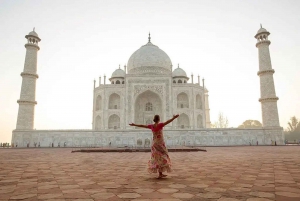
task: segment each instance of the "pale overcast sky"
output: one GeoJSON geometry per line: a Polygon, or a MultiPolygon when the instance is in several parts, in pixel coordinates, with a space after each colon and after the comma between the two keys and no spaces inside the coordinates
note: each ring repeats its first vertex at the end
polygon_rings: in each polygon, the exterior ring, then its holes
{"type": "Polygon", "coordinates": [[[19,99],[22,79],[20,75],[24,67],[26,35],[34,28],[41,39],[38,55],[38,75],[36,97],[38,103],[35,109],[35,129],[91,129],[92,113],[93,80],[106,74],[108,79],[119,64],[126,64],[131,54],[147,42],[148,32],[151,32],[152,42],[168,54],[174,66],[180,65],[188,74],[200,75],[205,81],[209,94],[211,118],[212,122],[216,121],[219,111],[229,118],[230,127],[236,127],[249,118],[261,121],[260,93],[258,71],[258,53],[254,36],[260,27],[260,23],[272,34],[268,37],[271,41],[270,49],[272,64],[275,71],[274,77],[276,93],[279,98],[278,104],[280,123],[285,129],[290,116],[300,117],[300,14],[300,1],[250,0],[246,1],[234,0],[204,1],[196,0],[172,1],[108,0],[94,1],[58,0],[32,1],[0,0],[0,23],[1,27],[0,50],[0,142],[10,142],[12,130],[15,129],[18,109],[17,99],[19,99]]]}

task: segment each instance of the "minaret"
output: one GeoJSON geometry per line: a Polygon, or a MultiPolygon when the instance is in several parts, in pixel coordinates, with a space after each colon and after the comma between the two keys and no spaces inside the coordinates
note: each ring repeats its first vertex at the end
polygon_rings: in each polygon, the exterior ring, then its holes
{"type": "Polygon", "coordinates": [[[26,54],[24,68],[23,72],[21,74],[22,78],[22,82],[20,98],[17,102],[19,105],[19,109],[18,113],[16,129],[23,129],[32,130],[34,127],[34,110],[37,103],[35,100],[36,84],[36,79],[38,78],[37,71],[37,51],[41,48],[39,48],[38,44],[41,40],[38,35],[33,28],[33,31],[26,35],[27,42],[25,45],[26,50],[26,54]]]}
{"type": "Polygon", "coordinates": [[[269,50],[269,46],[271,42],[268,40],[269,32],[261,26],[254,38],[258,39],[257,40],[256,47],[258,48],[259,64],[259,70],[257,74],[260,78],[260,86],[261,98],[258,100],[261,102],[262,116],[262,123],[263,127],[280,127],[279,121],[277,105],[278,97],[276,96],[273,75],[275,71],[272,68],[270,54],[269,50]]]}
{"type": "Polygon", "coordinates": [[[205,91],[205,114],[206,128],[210,128],[211,126],[210,115],[209,100],[208,90],[206,88],[205,91]]]}

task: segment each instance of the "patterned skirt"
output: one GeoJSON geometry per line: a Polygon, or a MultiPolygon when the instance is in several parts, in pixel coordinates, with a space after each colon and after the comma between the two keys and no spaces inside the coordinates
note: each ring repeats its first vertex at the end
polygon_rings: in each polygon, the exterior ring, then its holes
{"type": "Polygon", "coordinates": [[[154,140],[151,149],[151,158],[148,162],[148,171],[149,173],[166,172],[171,172],[171,162],[170,158],[168,154],[168,151],[163,140],[156,140],[158,139],[154,140]]]}

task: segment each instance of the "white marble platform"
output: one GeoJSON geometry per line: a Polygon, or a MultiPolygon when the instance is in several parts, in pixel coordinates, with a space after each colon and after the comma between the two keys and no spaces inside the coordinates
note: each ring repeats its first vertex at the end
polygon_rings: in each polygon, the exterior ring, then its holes
{"type": "MultiPolygon", "coordinates": [[[[53,142],[54,147],[60,146],[75,147],[106,146],[120,147],[123,146],[149,146],[152,140],[152,134],[150,130],[143,129],[123,130],[119,130],[102,130],[98,131],[92,130],[14,130],[12,137],[12,145],[20,147],[34,147],[34,145],[42,147],[51,147],[53,142]]],[[[284,139],[283,130],[280,126],[276,128],[252,129],[239,129],[235,128],[219,129],[184,130],[164,130],[164,138],[168,146],[182,145],[189,146],[225,146],[252,145],[270,145],[276,141],[276,145],[284,145],[284,139]]]]}

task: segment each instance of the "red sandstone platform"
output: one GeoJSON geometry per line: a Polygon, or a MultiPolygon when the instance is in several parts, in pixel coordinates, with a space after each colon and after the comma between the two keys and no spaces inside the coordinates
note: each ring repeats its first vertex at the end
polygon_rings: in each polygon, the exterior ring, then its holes
{"type": "MultiPolygon", "coordinates": [[[[87,153],[96,152],[105,152],[103,153],[110,152],[151,152],[151,149],[149,148],[131,148],[127,147],[117,148],[106,147],[102,148],[76,148],[72,150],[72,153],[81,152],[87,153]]],[[[202,151],[206,152],[207,150],[204,148],[191,147],[187,147],[181,146],[183,147],[178,147],[168,148],[168,152],[193,152],[202,151]]]]}
{"type": "Polygon", "coordinates": [[[16,149],[0,149],[0,200],[46,200],[53,201],[76,200],[81,201],[104,200],[119,201],[123,200],[146,201],[255,201],[300,201],[300,146],[250,146],[248,147],[207,147],[207,152],[169,152],[173,165],[173,172],[163,179],[156,179],[155,175],[147,174],[146,165],[151,153],[140,152],[104,153],[92,153],[86,154],[82,153],[72,154],[70,148],[16,149]]]}

